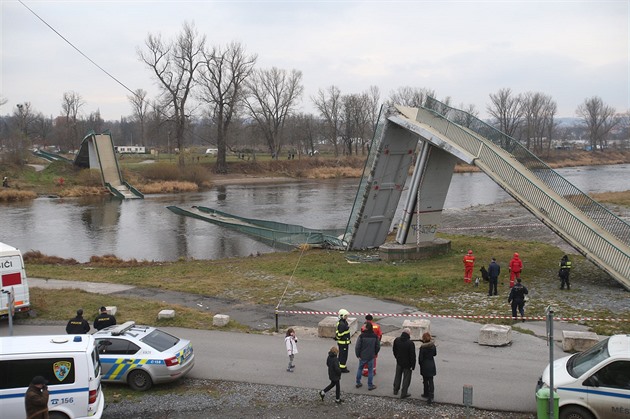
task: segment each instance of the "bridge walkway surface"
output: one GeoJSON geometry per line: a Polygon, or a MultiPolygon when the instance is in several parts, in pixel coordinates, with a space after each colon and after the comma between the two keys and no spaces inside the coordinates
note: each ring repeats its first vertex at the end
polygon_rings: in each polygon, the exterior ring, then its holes
{"type": "Polygon", "coordinates": [[[143,194],[124,181],[119,168],[112,139],[109,134],[101,134],[97,135],[92,133],[87,135],[83,140],[80,148],[74,161],[75,165],[82,167],[96,168],[100,169],[103,183],[112,194],[122,199],[133,199],[144,198],[143,194]]]}
{"type": "MultiPolygon", "coordinates": [[[[384,183],[382,174],[388,174],[387,182],[397,185],[393,190],[401,191],[412,160],[408,157],[397,172],[389,169],[392,160],[390,146],[395,141],[404,143],[403,149],[408,149],[412,143],[406,134],[400,135],[400,128],[435,147],[452,154],[464,162],[477,166],[518,202],[565,241],[607,273],[624,287],[630,291],[630,225],[582,192],[539,159],[517,141],[467,113],[447,106],[432,99],[426,108],[395,107],[382,115],[372,148],[377,151],[368,160],[366,168],[346,232],[351,247],[379,246],[383,243],[379,235],[362,233],[362,228],[367,231],[364,225],[380,219],[380,227],[390,227],[393,216],[391,209],[393,198],[380,193],[384,183]]],[[[371,227],[372,232],[378,228],[371,227]]]]}

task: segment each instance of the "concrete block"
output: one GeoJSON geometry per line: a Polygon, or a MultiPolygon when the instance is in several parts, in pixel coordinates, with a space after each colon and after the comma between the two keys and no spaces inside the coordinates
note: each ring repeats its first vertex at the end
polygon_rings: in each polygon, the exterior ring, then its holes
{"type": "Polygon", "coordinates": [[[161,310],[158,314],[158,319],[167,319],[174,318],[175,316],[175,310],[164,309],[166,310],[161,310]]]}
{"type": "MultiPolygon", "coordinates": [[[[318,324],[318,336],[326,338],[335,338],[336,326],[339,317],[333,316],[328,316],[321,320],[318,324]]],[[[356,318],[349,317],[347,320],[348,322],[350,332],[350,336],[353,336],[357,332],[358,328],[358,323],[356,318]]]]}
{"type": "Polygon", "coordinates": [[[478,343],[481,345],[492,346],[504,346],[510,344],[512,340],[511,335],[512,326],[488,324],[482,326],[480,330],[478,343]]]}
{"type": "Polygon", "coordinates": [[[562,345],[563,351],[568,352],[581,352],[588,349],[600,341],[596,333],[591,332],[577,331],[569,331],[565,330],[561,332],[563,336],[562,345]]]}
{"type": "Polygon", "coordinates": [[[412,340],[417,340],[417,341],[421,340],[422,336],[425,332],[430,332],[430,320],[426,319],[407,319],[403,321],[402,329],[409,328],[411,332],[410,336],[412,340]]]}
{"type": "Polygon", "coordinates": [[[225,326],[229,323],[230,319],[230,315],[216,314],[213,318],[213,326],[221,327],[225,326]]]}
{"type": "Polygon", "coordinates": [[[111,315],[115,316],[117,312],[117,306],[105,306],[106,310],[107,313],[111,315]]]}

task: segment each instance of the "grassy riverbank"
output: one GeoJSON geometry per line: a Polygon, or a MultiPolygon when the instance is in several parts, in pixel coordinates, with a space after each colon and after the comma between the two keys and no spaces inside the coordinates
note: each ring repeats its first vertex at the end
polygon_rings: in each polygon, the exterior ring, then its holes
{"type": "MultiPolygon", "coordinates": [[[[507,273],[503,273],[498,297],[488,298],[485,283],[478,288],[463,283],[461,258],[468,248],[474,248],[479,260],[488,260],[492,254],[505,266],[515,248],[525,257],[524,278],[534,297],[528,304],[527,316],[544,316],[546,306],[552,305],[559,317],[630,318],[630,308],[614,311],[598,305],[586,310],[571,303],[572,299],[593,298],[590,290],[595,286],[618,288],[619,298],[627,298],[626,292],[615,284],[602,272],[581,256],[573,255],[572,290],[561,294],[557,288],[557,264],[563,253],[557,248],[542,243],[520,242],[480,237],[442,236],[452,240],[452,250],[449,254],[424,261],[402,262],[367,261],[366,254],[314,249],[303,251],[282,252],[249,257],[206,261],[192,260],[169,263],[144,263],[109,260],[69,265],[42,263],[27,257],[27,271],[30,276],[99,282],[109,282],[212,296],[244,303],[268,306],[271,311],[283,295],[282,307],[290,307],[296,303],[346,294],[358,294],[398,301],[432,314],[455,315],[509,315],[507,273]],[[348,263],[348,255],[357,256],[361,263],[348,263]]],[[[120,321],[133,319],[142,323],[156,324],[155,313],[163,308],[174,308],[182,313],[175,321],[165,324],[196,328],[212,328],[212,313],[160,303],[142,301],[118,296],[97,296],[78,291],[34,291],[33,305],[42,319],[63,320],[71,317],[78,306],[94,311],[107,300],[107,305],[118,305],[120,321]]],[[[630,322],[585,321],[597,334],[630,333],[630,322]]],[[[509,320],[479,320],[479,322],[512,324],[509,320]]]]}

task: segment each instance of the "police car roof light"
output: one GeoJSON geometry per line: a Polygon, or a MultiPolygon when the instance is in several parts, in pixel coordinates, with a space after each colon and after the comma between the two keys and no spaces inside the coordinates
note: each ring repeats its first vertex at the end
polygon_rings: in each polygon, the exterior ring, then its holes
{"type": "Polygon", "coordinates": [[[74,337],[73,341],[76,342],[81,342],[82,340],[81,336],[74,336],[74,337]]]}
{"type": "Polygon", "coordinates": [[[118,326],[117,326],[111,330],[111,335],[113,336],[117,336],[122,334],[129,330],[135,326],[135,322],[133,321],[128,321],[124,323],[118,326]]]}

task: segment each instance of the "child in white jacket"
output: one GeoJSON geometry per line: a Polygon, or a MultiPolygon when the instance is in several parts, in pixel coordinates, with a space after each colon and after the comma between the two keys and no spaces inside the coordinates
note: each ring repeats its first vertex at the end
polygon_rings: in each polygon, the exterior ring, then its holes
{"type": "Polygon", "coordinates": [[[286,333],[285,340],[285,344],[287,352],[289,357],[289,361],[287,369],[288,372],[292,372],[295,367],[293,363],[295,354],[299,353],[298,352],[297,345],[297,339],[295,335],[295,332],[293,328],[289,328],[286,333]]]}

